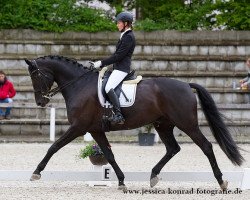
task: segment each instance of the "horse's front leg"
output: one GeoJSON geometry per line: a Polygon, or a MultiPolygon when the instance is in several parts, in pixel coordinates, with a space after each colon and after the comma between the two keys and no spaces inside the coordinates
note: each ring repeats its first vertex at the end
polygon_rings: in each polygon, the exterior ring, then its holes
{"type": "Polygon", "coordinates": [[[101,133],[91,133],[91,134],[95,140],[102,150],[105,156],[109,163],[112,167],[114,170],[117,176],[118,180],[118,189],[122,190],[126,190],[127,189],[124,183],[124,177],[125,179],[124,173],[123,173],[118,165],[115,160],[114,155],[111,149],[111,147],[108,141],[104,132],[99,132],[101,133]]]}
{"type": "Polygon", "coordinates": [[[43,159],[39,164],[36,169],[33,173],[30,179],[31,181],[38,180],[41,178],[41,171],[43,171],[50,159],[53,155],[54,154],[60,149],[72,141],[76,138],[81,135],[83,135],[83,132],[79,129],[75,127],[71,126],[70,127],[56,142],[55,141],[52,145],[48,150],[47,153],[43,159]]]}

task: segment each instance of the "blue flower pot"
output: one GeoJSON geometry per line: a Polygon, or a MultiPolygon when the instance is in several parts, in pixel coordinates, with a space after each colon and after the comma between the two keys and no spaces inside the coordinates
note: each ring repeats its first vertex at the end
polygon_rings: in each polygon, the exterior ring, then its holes
{"type": "Polygon", "coordinates": [[[139,133],[138,136],[138,141],[140,146],[153,146],[154,144],[155,134],[153,133],[139,133]]]}

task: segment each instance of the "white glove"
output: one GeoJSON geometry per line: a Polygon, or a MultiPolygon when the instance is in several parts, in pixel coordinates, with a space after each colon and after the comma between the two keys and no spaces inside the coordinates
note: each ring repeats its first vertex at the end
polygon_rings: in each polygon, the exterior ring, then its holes
{"type": "Polygon", "coordinates": [[[95,62],[90,62],[90,64],[91,64],[93,68],[98,69],[101,67],[102,63],[101,61],[97,61],[95,62]]]}

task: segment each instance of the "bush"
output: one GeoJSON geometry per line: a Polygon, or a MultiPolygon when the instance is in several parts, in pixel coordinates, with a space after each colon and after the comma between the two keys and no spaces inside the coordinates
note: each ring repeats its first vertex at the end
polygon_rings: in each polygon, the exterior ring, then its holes
{"type": "Polygon", "coordinates": [[[86,147],[82,149],[80,149],[79,156],[79,157],[83,159],[87,157],[92,156],[100,155],[104,156],[104,154],[99,146],[100,145],[98,145],[95,143],[91,143],[87,145],[86,146],[86,147]]]}
{"type": "MultiPolygon", "coordinates": [[[[247,6],[247,0],[232,0],[228,1],[222,0],[218,0],[214,4],[212,0],[193,0],[191,5],[185,5],[178,3],[179,6],[166,2],[156,6],[151,12],[144,13],[142,14],[148,18],[136,22],[136,29],[139,30],[151,31],[156,30],[166,30],[164,29],[185,31],[194,30],[203,30],[201,29],[210,30],[218,30],[222,29],[233,30],[250,30],[250,6],[247,6]]],[[[144,8],[144,11],[146,11],[150,8],[144,8]]]]}
{"type": "Polygon", "coordinates": [[[223,25],[227,27],[227,29],[232,30],[250,30],[250,11],[249,0],[243,0],[239,1],[232,1],[226,2],[218,1],[216,5],[217,9],[222,13],[216,16],[218,26],[219,25],[223,25]]]}
{"type": "Polygon", "coordinates": [[[28,28],[38,30],[61,32],[72,30],[73,31],[82,31],[93,32],[109,30],[116,30],[115,24],[113,22],[103,11],[82,6],[80,7],[75,5],[75,0],[66,1],[64,0],[14,0],[10,1],[6,0],[1,0],[0,7],[0,29],[23,28],[28,28]]]}

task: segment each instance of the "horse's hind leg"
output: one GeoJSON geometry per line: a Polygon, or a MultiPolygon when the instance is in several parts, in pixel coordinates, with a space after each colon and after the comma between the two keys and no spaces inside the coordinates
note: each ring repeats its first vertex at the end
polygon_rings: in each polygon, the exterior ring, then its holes
{"type": "Polygon", "coordinates": [[[214,175],[218,182],[220,186],[223,190],[227,189],[228,183],[227,181],[223,181],[222,176],[221,170],[219,169],[213,150],[212,145],[205,137],[202,133],[197,125],[194,130],[186,132],[189,137],[200,147],[203,152],[207,157],[209,161],[213,171],[214,175]]]}
{"type": "Polygon", "coordinates": [[[180,147],[177,142],[173,134],[173,132],[174,126],[166,122],[161,122],[158,124],[154,124],[155,126],[156,131],[158,132],[159,136],[164,144],[166,148],[166,153],[163,157],[155,166],[152,170],[151,176],[150,179],[150,186],[153,187],[158,183],[159,179],[157,176],[168,161],[176,154],[180,151],[180,147]]]}

